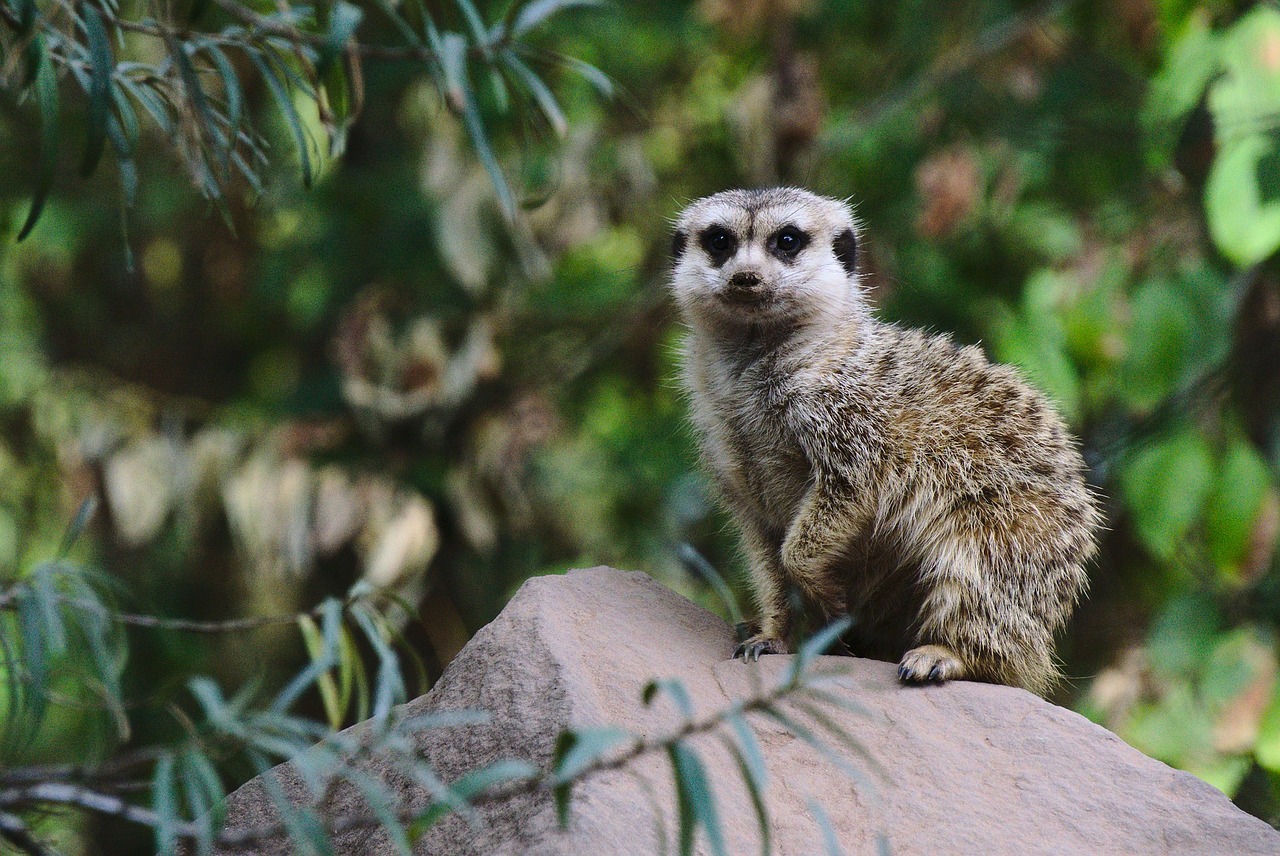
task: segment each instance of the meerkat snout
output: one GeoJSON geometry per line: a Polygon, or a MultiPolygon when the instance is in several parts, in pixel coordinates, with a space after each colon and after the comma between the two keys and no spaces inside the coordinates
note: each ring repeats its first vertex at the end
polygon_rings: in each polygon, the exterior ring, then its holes
{"type": "Polygon", "coordinates": [[[729,282],[731,286],[742,288],[753,288],[759,285],[762,281],[760,275],[754,271],[739,271],[731,276],[729,282]]]}

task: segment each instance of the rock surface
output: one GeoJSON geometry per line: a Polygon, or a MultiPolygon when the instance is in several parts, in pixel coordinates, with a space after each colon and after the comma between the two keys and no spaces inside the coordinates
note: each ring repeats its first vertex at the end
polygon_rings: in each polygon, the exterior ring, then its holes
{"type": "MultiPolygon", "coordinates": [[[[827,853],[812,807],[820,804],[847,854],[877,853],[885,841],[893,854],[1280,854],[1280,833],[1234,807],[1222,793],[1193,777],[1143,755],[1101,727],[1018,689],[964,682],[920,688],[899,686],[891,663],[823,656],[817,667],[845,669],[836,689],[865,708],[863,715],[827,708],[885,772],[847,748],[841,754],[861,777],[853,778],[770,719],[751,716],[770,770],[767,799],[777,854],[827,853]]],[[[494,714],[491,724],[426,731],[419,747],[447,780],[499,758],[521,757],[548,766],[557,732],[566,727],[617,725],[644,736],[666,734],[682,720],[665,700],[648,709],[639,700],[643,686],[654,677],[679,678],[701,717],[779,681],[793,658],[773,655],[751,665],[729,659],[734,639],[728,625],[642,574],[598,568],[529,580],[497,619],[474,636],[429,694],[410,703],[411,711],[485,708],[494,714]]],[[[653,854],[674,849],[675,817],[669,765],[664,755],[642,757],[626,770],[599,774],[575,786],[569,830],[560,832],[550,798],[528,796],[485,807],[474,828],[455,815],[436,826],[415,850],[432,854],[591,854],[653,854]]],[[[731,855],[760,853],[757,822],[735,762],[714,733],[695,740],[714,790],[731,855]]],[[[230,797],[230,828],[271,823],[275,815],[263,784],[255,779],[230,797]]],[[[377,831],[359,831],[339,839],[339,854],[383,854],[395,851],[377,831]]],[[[339,796],[328,806],[331,814],[365,813],[354,797],[339,796]]],[[[305,799],[306,789],[290,770],[279,771],[290,796],[305,799]]],[[[400,783],[406,801],[422,805],[425,796],[400,783]]],[[[281,841],[258,852],[292,852],[281,841]]],[[[375,758],[367,770],[382,776],[375,758]]]]}

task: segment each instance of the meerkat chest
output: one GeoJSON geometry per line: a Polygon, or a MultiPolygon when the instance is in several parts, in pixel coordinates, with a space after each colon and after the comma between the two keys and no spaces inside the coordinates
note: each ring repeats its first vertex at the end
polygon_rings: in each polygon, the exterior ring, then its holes
{"type": "Polygon", "coordinates": [[[725,450],[740,483],[763,518],[776,526],[785,527],[797,512],[811,481],[811,466],[785,420],[782,390],[773,379],[757,377],[750,372],[744,372],[719,387],[714,408],[717,432],[722,435],[725,450]]]}

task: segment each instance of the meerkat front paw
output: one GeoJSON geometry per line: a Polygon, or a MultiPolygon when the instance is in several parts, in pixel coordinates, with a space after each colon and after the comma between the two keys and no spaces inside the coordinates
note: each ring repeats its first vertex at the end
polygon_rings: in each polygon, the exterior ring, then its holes
{"type": "Polygon", "coordinates": [[[739,644],[732,655],[734,659],[741,657],[745,661],[750,662],[758,660],[760,656],[767,654],[784,654],[789,653],[787,644],[779,638],[766,636],[762,634],[757,634],[739,644]]]}
{"type": "Polygon", "coordinates": [[[930,683],[963,678],[966,672],[963,662],[953,650],[943,645],[925,645],[907,651],[903,657],[898,668],[898,678],[905,683],[930,683]]]}

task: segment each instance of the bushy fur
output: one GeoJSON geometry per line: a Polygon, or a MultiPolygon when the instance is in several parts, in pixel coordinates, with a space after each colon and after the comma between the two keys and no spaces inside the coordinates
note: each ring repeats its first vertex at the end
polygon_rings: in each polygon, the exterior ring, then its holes
{"type": "Polygon", "coordinates": [[[899,675],[908,682],[966,678],[1010,684],[1044,695],[1058,678],[1052,642],[1084,590],[1101,516],[1085,482],[1082,458],[1052,405],[1008,367],[989,363],[979,349],[873,319],[859,286],[856,257],[858,227],[847,205],[795,188],[727,191],[692,203],[679,217],[674,242],[673,292],[691,331],[685,344],[684,376],[705,461],[740,529],[760,612],[760,632],[740,649],[747,657],[787,651],[795,617],[789,590],[798,589],[824,620],[853,615],[855,651],[900,660],[899,675]],[[808,238],[792,256],[783,250],[782,232],[808,238]],[[731,255],[713,248],[726,243],[720,230],[733,236],[731,255]]]}

